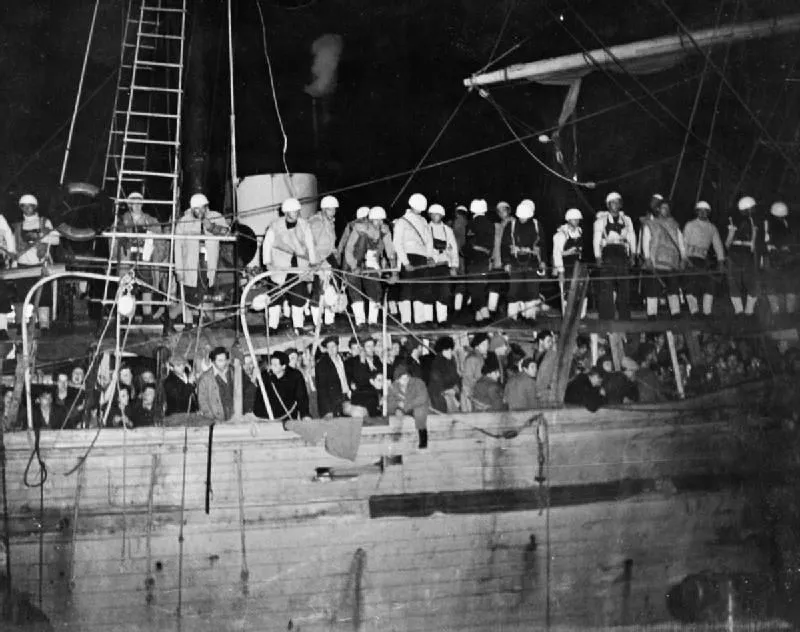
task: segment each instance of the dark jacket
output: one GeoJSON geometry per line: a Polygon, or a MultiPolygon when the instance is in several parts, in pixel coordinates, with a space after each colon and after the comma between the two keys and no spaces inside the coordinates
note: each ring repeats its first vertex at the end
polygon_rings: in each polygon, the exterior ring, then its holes
{"type": "Polygon", "coordinates": [[[317,395],[319,416],[323,417],[329,413],[339,416],[343,414],[342,407],[343,403],[346,399],[346,395],[342,388],[340,379],[333,361],[326,352],[319,360],[316,365],[315,374],[315,382],[317,391],[317,395]]]}
{"type": "Polygon", "coordinates": [[[197,400],[194,395],[195,391],[193,384],[185,382],[178,377],[174,372],[171,372],[165,379],[163,385],[166,408],[166,415],[191,412],[197,412],[197,400]]]}
{"type": "Polygon", "coordinates": [[[626,403],[625,399],[634,402],[638,402],[638,390],[637,385],[626,377],[624,373],[620,372],[613,372],[604,379],[604,389],[606,392],[606,400],[608,404],[615,405],[626,403]]]}
{"type": "MultiPolygon", "coordinates": [[[[281,378],[276,378],[274,374],[268,371],[262,372],[262,377],[274,418],[278,420],[291,418],[296,419],[309,416],[309,407],[307,389],[302,375],[299,371],[288,368],[281,378]]],[[[260,392],[255,397],[254,414],[262,418],[269,418],[266,405],[260,392]]]]}
{"type": "Polygon", "coordinates": [[[454,359],[448,360],[443,356],[436,354],[432,361],[428,385],[428,390],[433,408],[441,412],[447,412],[447,406],[446,401],[442,393],[446,390],[460,385],[461,379],[454,359]]]}
{"type": "Polygon", "coordinates": [[[639,403],[655,403],[667,401],[667,397],[663,391],[657,373],[650,368],[642,367],[637,370],[635,378],[639,403]]]}
{"type": "Polygon", "coordinates": [[[565,403],[568,404],[586,407],[589,411],[594,412],[600,408],[605,402],[605,397],[602,393],[600,387],[593,386],[587,374],[579,374],[570,381],[567,386],[565,396],[565,403]]]}
{"type": "Polygon", "coordinates": [[[134,428],[150,426],[153,426],[155,422],[155,406],[149,410],[144,408],[140,400],[137,401],[128,406],[126,410],[127,415],[131,422],[134,428]]]}
{"type": "Polygon", "coordinates": [[[376,357],[373,358],[374,369],[370,368],[369,364],[365,361],[359,360],[351,365],[351,389],[354,384],[355,388],[351,395],[351,401],[353,405],[361,406],[367,408],[370,416],[376,416],[380,414],[379,408],[380,394],[369,381],[382,373],[382,362],[376,357]]]}
{"type": "Polygon", "coordinates": [[[532,410],[538,407],[540,404],[537,394],[537,380],[523,371],[511,377],[505,386],[504,399],[510,411],[517,411],[532,410]]]}
{"type": "Polygon", "coordinates": [[[486,376],[482,376],[475,385],[472,394],[472,399],[475,412],[479,412],[500,411],[504,410],[503,395],[503,389],[499,382],[486,376]]]}
{"type": "Polygon", "coordinates": [[[69,387],[67,397],[63,400],[59,400],[57,390],[53,394],[52,408],[55,415],[55,422],[50,422],[57,428],[73,429],[77,427],[82,417],[85,401],[85,397],[76,389],[69,387]],[[77,402],[73,405],[77,399],[77,402]]]}

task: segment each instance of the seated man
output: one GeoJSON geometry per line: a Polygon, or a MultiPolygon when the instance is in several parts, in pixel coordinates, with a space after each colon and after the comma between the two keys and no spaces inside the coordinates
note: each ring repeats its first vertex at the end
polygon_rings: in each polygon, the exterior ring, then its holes
{"type": "Polygon", "coordinates": [[[234,390],[233,379],[233,374],[230,364],[230,354],[224,347],[215,347],[208,356],[213,365],[201,375],[197,384],[197,394],[199,410],[201,414],[217,421],[228,421],[233,415],[234,390]]]}
{"type": "Polygon", "coordinates": [[[473,411],[480,412],[501,411],[505,409],[503,398],[503,389],[500,383],[501,371],[499,364],[493,356],[489,356],[481,369],[482,376],[475,385],[472,394],[473,411]]]}
{"type": "Polygon", "coordinates": [[[289,359],[286,353],[280,351],[276,351],[271,355],[269,371],[263,371],[262,376],[268,399],[269,409],[261,393],[257,393],[254,409],[254,415],[263,418],[270,418],[269,410],[271,407],[272,417],[276,420],[285,421],[289,419],[309,419],[309,404],[306,386],[302,373],[296,370],[289,370],[289,359]]]}
{"type": "Polygon", "coordinates": [[[140,397],[131,405],[127,407],[126,412],[132,426],[136,428],[155,425],[159,418],[157,408],[155,404],[156,392],[156,386],[147,382],[143,387],[140,397]]]}
{"type": "Polygon", "coordinates": [[[584,406],[591,412],[597,411],[605,402],[605,392],[602,387],[603,381],[601,370],[596,367],[592,367],[588,372],[576,375],[567,385],[565,396],[565,403],[573,405],[584,406]]]}
{"type": "Polygon", "coordinates": [[[512,376],[508,381],[505,387],[504,398],[505,403],[510,411],[520,411],[536,409],[539,405],[539,400],[537,396],[537,386],[536,379],[538,367],[534,357],[527,357],[521,361],[520,368],[520,372],[512,376]]]}
{"type": "Polygon", "coordinates": [[[409,415],[413,416],[418,433],[419,441],[418,445],[419,449],[426,449],[428,444],[427,419],[430,403],[428,392],[425,384],[421,379],[411,376],[405,364],[397,364],[394,368],[394,379],[389,388],[388,397],[388,410],[399,418],[409,415]]]}
{"type": "Polygon", "coordinates": [[[635,361],[628,357],[622,358],[622,370],[609,372],[604,381],[607,403],[612,405],[627,404],[638,401],[638,388],[634,380],[638,365],[635,361]]]}

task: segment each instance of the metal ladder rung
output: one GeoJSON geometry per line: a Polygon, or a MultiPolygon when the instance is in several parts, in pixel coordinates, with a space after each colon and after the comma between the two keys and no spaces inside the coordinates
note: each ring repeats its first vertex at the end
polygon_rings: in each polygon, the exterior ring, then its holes
{"type": "MultiPolygon", "coordinates": [[[[151,45],[140,44],[139,47],[140,50],[156,50],[156,47],[151,45]]],[[[124,46],[130,48],[136,48],[137,46],[136,44],[130,43],[125,43],[124,46]]]]}
{"type": "Polygon", "coordinates": [[[156,118],[161,118],[176,119],[180,116],[177,114],[152,112],[135,111],[131,111],[129,115],[137,117],[156,118]]]}
{"type": "Polygon", "coordinates": [[[114,176],[107,176],[104,181],[109,181],[116,182],[121,179],[124,182],[129,182],[142,183],[144,182],[143,178],[134,178],[114,176]]]}
{"type": "MultiPolygon", "coordinates": [[[[144,60],[140,60],[139,65],[149,70],[153,67],[170,68],[179,69],[177,68],[182,68],[182,64],[174,62],[163,62],[144,60]]],[[[132,68],[132,65],[123,65],[123,68],[132,68]]]]}
{"type": "Polygon", "coordinates": [[[160,177],[172,179],[176,179],[178,175],[174,173],[162,172],[149,171],[143,170],[131,170],[124,169],[120,170],[120,175],[124,174],[136,176],[143,176],[160,177]]]}
{"type": "Polygon", "coordinates": [[[183,38],[178,35],[169,35],[157,33],[147,32],[141,32],[141,30],[138,34],[139,37],[143,37],[159,39],[170,40],[182,40],[183,38]]]}
{"type": "MultiPolygon", "coordinates": [[[[162,200],[148,199],[144,199],[139,202],[145,205],[160,205],[169,206],[173,205],[173,200],[162,200]]],[[[113,197],[115,198],[111,198],[115,203],[120,204],[128,201],[128,198],[117,198],[113,197]]]]}
{"type": "MultiPolygon", "coordinates": [[[[128,130],[127,135],[130,136],[136,136],[140,137],[148,135],[147,134],[147,132],[136,131],[128,130]]],[[[125,131],[123,130],[115,130],[114,129],[113,134],[118,135],[125,135],[125,131]]]]}
{"type": "MultiPolygon", "coordinates": [[[[151,62],[146,62],[140,61],[137,68],[144,71],[152,70],[152,66],[151,62]]],[[[123,64],[122,68],[127,70],[131,70],[135,67],[131,64],[123,64]]]]}
{"type": "Polygon", "coordinates": [[[175,146],[179,145],[177,141],[173,141],[157,140],[141,138],[129,138],[126,142],[138,144],[153,145],[175,146]]]}
{"type": "Polygon", "coordinates": [[[163,7],[153,7],[143,6],[142,9],[144,11],[160,12],[167,13],[184,13],[187,12],[183,9],[163,7]]]}
{"type": "MultiPolygon", "coordinates": [[[[144,155],[137,155],[127,154],[123,157],[126,159],[145,160],[147,157],[144,155]]],[[[122,154],[109,154],[109,157],[114,158],[123,158],[122,154]]]]}
{"type": "Polygon", "coordinates": [[[165,88],[153,86],[144,86],[135,84],[130,86],[131,89],[152,92],[177,93],[181,93],[182,90],[175,88],[165,88]]]}

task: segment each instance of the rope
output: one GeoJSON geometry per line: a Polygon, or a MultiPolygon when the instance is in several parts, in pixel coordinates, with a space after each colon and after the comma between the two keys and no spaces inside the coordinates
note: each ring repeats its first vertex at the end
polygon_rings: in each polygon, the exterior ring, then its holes
{"type": "Polygon", "coordinates": [[[494,56],[498,48],[512,13],[516,7],[516,0],[509,0],[509,5],[500,29],[497,36],[491,51],[489,55],[489,59],[484,67],[479,70],[476,74],[481,74],[487,68],[496,62],[494,56]]]}
{"type": "Polygon", "coordinates": [[[394,207],[398,200],[419,170],[424,162],[435,147],[453,120],[468,96],[470,92],[466,91],[462,95],[458,103],[438,133],[431,144],[420,159],[415,167],[411,171],[407,179],[392,201],[389,207],[394,207]]]}

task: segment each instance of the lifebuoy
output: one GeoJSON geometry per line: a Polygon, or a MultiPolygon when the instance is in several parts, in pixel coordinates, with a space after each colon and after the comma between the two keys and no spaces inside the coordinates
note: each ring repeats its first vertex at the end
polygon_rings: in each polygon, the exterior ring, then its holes
{"type": "Polygon", "coordinates": [[[113,216],[113,203],[98,187],[89,183],[77,182],[66,184],[59,192],[52,206],[52,215],[53,223],[60,235],[68,241],[87,242],[93,241],[100,230],[111,225],[113,216]]]}

